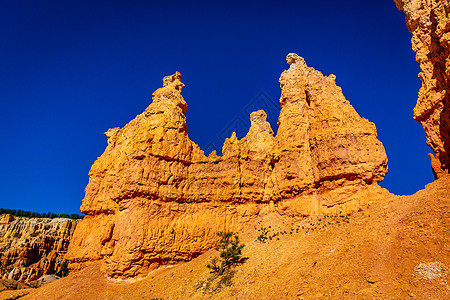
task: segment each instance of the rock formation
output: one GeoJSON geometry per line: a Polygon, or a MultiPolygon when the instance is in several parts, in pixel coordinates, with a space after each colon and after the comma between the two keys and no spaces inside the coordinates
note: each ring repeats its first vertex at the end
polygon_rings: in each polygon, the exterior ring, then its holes
{"type": "Polygon", "coordinates": [[[422,124],[427,136],[427,143],[437,155],[432,157],[432,166],[436,178],[449,173],[450,165],[450,60],[450,20],[449,16],[450,6],[449,1],[433,0],[395,0],[398,9],[405,11],[407,27],[412,34],[412,47],[416,54],[416,59],[421,69],[419,76],[422,81],[422,86],[419,92],[417,103],[414,109],[414,118],[422,124]]]}
{"type": "Polygon", "coordinates": [[[22,281],[32,281],[40,277],[45,274],[52,274],[58,271],[61,266],[71,238],[77,225],[81,221],[62,218],[55,219],[18,217],[6,214],[0,215],[0,248],[1,253],[0,260],[2,268],[2,275],[3,279],[12,279],[22,281]]]}
{"type": "Polygon", "coordinates": [[[94,163],[89,174],[90,178],[81,210],[86,216],[76,229],[66,257],[71,263],[70,268],[78,269],[94,261],[104,260],[103,268],[107,276],[114,278],[144,276],[152,269],[164,264],[191,259],[212,247],[217,239],[216,232],[224,230],[237,231],[256,216],[274,212],[294,216],[354,210],[389,193],[377,185],[387,172],[387,158],[383,147],[377,136],[375,125],[357,114],[335,83],[335,75],[326,76],[307,66],[303,58],[290,53],[286,60],[291,67],[280,76],[281,88],[279,130],[275,137],[263,110],[251,114],[251,126],[247,135],[239,141],[234,134],[225,141],[221,158],[214,153],[206,157],[201,149],[187,135],[185,114],[188,106],[181,95],[182,84],[180,72],[164,78],[163,87],[153,92],[153,101],[144,112],[122,128],[114,128],[107,131],[108,145],[104,153],[94,163]]]}

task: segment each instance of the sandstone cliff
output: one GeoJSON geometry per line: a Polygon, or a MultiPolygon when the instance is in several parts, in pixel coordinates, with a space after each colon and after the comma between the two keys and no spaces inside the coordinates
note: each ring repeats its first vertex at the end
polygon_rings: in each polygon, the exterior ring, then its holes
{"type": "Polygon", "coordinates": [[[162,87],[153,93],[153,101],[147,109],[124,127],[107,130],[108,147],[92,166],[81,210],[86,216],[76,229],[66,257],[71,263],[71,269],[78,269],[94,261],[104,260],[103,269],[110,278],[122,278],[145,275],[152,269],[164,264],[192,259],[212,247],[217,239],[216,232],[224,230],[237,231],[257,216],[273,212],[294,217],[322,213],[353,210],[390,193],[376,185],[387,173],[387,158],[374,124],[359,116],[336,85],[334,75],[326,76],[306,65],[304,59],[294,54],[288,54],[287,61],[290,66],[280,77],[281,88],[279,130],[275,137],[264,111],[251,113],[251,127],[244,139],[238,140],[234,134],[224,142],[222,158],[213,153],[206,157],[201,149],[187,135],[185,114],[188,106],[181,95],[182,84],[180,72],[164,78],[162,87]]]}
{"type": "Polygon", "coordinates": [[[17,217],[8,214],[0,215],[0,249],[1,253],[0,260],[2,267],[2,278],[23,281],[32,281],[45,274],[53,274],[59,270],[63,261],[63,257],[67,251],[70,240],[76,227],[80,220],[74,220],[61,218],[57,219],[17,217]]]}
{"type": "Polygon", "coordinates": [[[431,156],[433,170],[437,178],[449,173],[450,165],[450,74],[450,20],[449,16],[450,6],[449,1],[433,0],[395,0],[398,9],[403,10],[406,16],[406,23],[409,30],[413,35],[411,40],[413,49],[416,53],[416,59],[421,69],[419,76],[422,81],[422,86],[419,92],[417,103],[414,109],[414,118],[422,124],[426,132],[428,144],[436,154],[436,157],[431,156]]]}
{"type": "Polygon", "coordinates": [[[450,299],[450,176],[446,176],[428,185],[425,189],[410,196],[389,196],[371,204],[354,213],[341,215],[311,216],[298,220],[274,213],[258,217],[238,234],[245,246],[243,252],[246,262],[237,266],[225,277],[214,278],[206,266],[219,253],[213,249],[189,262],[156,270],[144,279],[117,284],[105,278],[98,262],[53,283],[32,291],[23,299],[202,299],[244,300],[253,299],[349,299],[450,299]],[[282,232],[288,232],[261,244],[256,238],[261,232],[260,227],[269,228],[268,236],[282,232]]]}

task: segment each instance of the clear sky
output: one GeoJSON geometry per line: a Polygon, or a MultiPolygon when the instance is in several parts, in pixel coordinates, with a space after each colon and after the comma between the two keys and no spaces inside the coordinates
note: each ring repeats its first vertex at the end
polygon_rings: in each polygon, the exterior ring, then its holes
{"type": "Polygon", "coordinates": [[[389,159],[389,172],[381,185],[396,194],[412,194],[433,180],[428,155],[429,150],[422,127],[413,118],[413,109],[421,83],[417,76],[419,68],[410,44],[411,34],[407,31],[403,13],[397,10],[393,0],[367,1],[215,1],[182,3],[177,1],[33,1],[2,0],[0,4],[0,165],[0,207],[54,213],[78,213],[88,180],[88,172],[95,159],[103,153],[107,143],[103,133],[113,127],[122,127],[150,104],[152,92],[161,86],[163,77],[180,70],[185,86],[182,93],[188,105],[187,119],[189,137],[203,149],[237,118],[245,118],[246,107],[262,92],[277,104],[280,94],[278,79],[282,71],[288,68],[284,57],[292,51],[305,58],[308,64],[327,75],[335,74],[344,94],[360,115],[375,123],[389,159]]]}

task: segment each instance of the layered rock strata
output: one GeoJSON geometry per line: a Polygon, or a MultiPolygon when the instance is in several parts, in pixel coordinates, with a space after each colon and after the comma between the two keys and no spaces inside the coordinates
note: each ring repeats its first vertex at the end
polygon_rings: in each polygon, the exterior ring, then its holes
{"type": "Polygon", "coordinates": [[[450,163],[450,60],[450,20],[449,16],[450,6],[449,1],[433,0],[395,0],[398,9],[405,11],[407,27],[412,34],[412,47],[416,54],[416,59],[421,69],[419,76],[422,81],[422,86],[419,92],[417,103],[414,109],[414,118],[422,124],[425,130],[428,144],[436,154],[436,157],[431,157],[433,170],[437,178],[449,173],[450,163]]]}
{"type": "Polygon", "coordinates": [[[19,217],[5,214],[0,216],[0,249],[1,253],[0,260],[2,268],[1,273],[3,279],[12,279],[22,281],[32,281],[40,277],[45,274],[54,274],[60,269],[70,241],[77,225],[82,220],[74,220],[62,218],[56,219],[19,217]]]}
{"type": "Polygon", "coordinates": [[[247,135],[239,141],[234,134],[225,141],[221,158],[214,153],[206,157],[201,149],[188,138],[185,114],[188,106],[181,95],[182,84],[180,72],[164,78],[162,87],[153,93],[153,101],[147,109],[124,127],[107,130],[108,147],[92,166],[81,210],[86,216],[77,228],[66,256],[72,269],[77,269],[91,262],[103,259],[103,269],[110,278],[124,278],[145,275],[152,269],[164,264],[191,259],[212,247],[217,240],[216,232],[226,230],[237,231],[257,216],[273,212],[295,216],[353,210],[388,193],[377,185],[387,172],[387,158],[374,124],[359,116],[336,85],[334,75],[326,76],[307,66],[303,59],[295,54],[288,54],[287,61],[290,66],[280,77],[281,88],[279,130],[275,137],[264,111],[257,111],[251,114],[251,126],[247,135]]]}

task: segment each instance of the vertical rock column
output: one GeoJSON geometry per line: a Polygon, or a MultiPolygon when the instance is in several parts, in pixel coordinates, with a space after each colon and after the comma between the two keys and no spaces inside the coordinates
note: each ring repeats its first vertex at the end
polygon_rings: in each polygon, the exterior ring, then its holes
{"type": "Polygon", "coordinates": [[[413,36],[411,40],[412,48],[416,53],[416,60],[420,65],[421,70],[419,77],[423,83],[419,91],[417,103],[414,109],[414,117],[424,128],[427,138],[427,143],[437,156],[430,155],[432,162],[432,166],[436,179],[449,173],[450,165],[450,19],[449,15],[450,5],[448,1],[438,0],[394,0],[398,9],[404,11],[406,18],[406,25],[413,36]]]}

